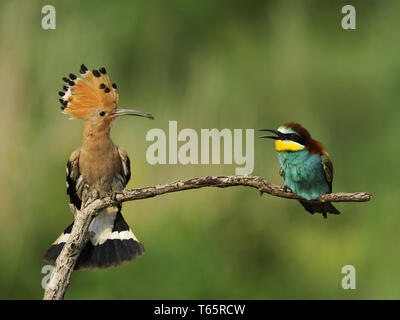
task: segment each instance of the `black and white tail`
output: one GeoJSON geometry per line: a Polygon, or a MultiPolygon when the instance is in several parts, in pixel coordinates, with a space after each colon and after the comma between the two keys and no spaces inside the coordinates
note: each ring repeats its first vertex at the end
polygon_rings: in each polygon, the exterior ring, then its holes
{"type": "MultiPolygon", "coordinates": [[[[119,209],[115,212],[105,209],[94,219],[89,227],[90,239],[82,251],[75,266],[75,269],[94,268],[107,268],[111,266],[119,266],[122,262],[132,260],[138,255],[142,255],[145,251],[143,246],[138,240],[130,229],[128,225],[125,221],[119,209]]],[[[54,264],[63,247],[70,235],[73,226],[73,222],[46,251],[43,256],[43,259],[54,264]]]]}

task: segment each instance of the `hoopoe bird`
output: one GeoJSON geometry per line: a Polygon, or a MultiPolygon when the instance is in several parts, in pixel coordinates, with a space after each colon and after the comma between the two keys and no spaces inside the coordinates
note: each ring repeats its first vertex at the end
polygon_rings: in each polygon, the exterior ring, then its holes
{"type": "MultiPolygon", "coordinates": [[[[298,123],[290,122],[279,127],[278,130],[264,129],[259,130],[273,133],[277,136],[262,136],[259,138],[269,138],[275,140],[275,150],[277,151],[280,164],[280,175],[285,179],[284,188],[302,197],[307,200],[314,200],[325,194],[332,192],[333,175],[334,171],[332,162],[328,154],[321,143],[313,139],[308,131],[298,123]]],[[[305,209],[312,214],[317,212],[323,214],[324,218],[327,218],[327,213],[341,214],[331,203],[312,203],[299,200],[305,209]]]]}
{"type": "MultiPolygon", "coordinates": [[[[125,150],[114,144],[110,137],[110,129],[115,119],[121,116],[128,115],[145,117],[153,120],[153,115],[137,110],[117,109],[119,94],[115,83],[111,84],[110,80],[104,67],[97,70],[89,71],[83,63],[80,68],[81,79],[72,73],[62,79],[67,83],[59,93],[62,111],[77,119],[83,119],[85,123],[82,146],[73,152],[67,163],[66,175],[67,193],[72,204],[78,209],[90,198],[113,196],[124,189],[131,177],[130,160],[125,150]]],[[[102,210],[91,223],[88,230],[90,235],[89,240],[77,261],[75,269],[92,268],[105,268],[119,265],[124,261],[128,261],[144,253],[144,247],[135,236],[121,214],[121,205],[102,210]]],[[[53,265],[68,239],[73,226],[73,222],[47,250],[42,257],[53,265]]]]}

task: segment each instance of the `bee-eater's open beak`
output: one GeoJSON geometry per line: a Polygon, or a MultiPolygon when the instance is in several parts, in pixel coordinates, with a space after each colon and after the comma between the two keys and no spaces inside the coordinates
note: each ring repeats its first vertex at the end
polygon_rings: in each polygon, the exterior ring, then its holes
{"type": "Polygon", "coordinates": [[[259,131],[267,132],[271,132],[277,135],[278,136],[261,136],[258,138],[268,138],[276,140],[282,139],[283,138],[283,134],[280,132],[276,130],[268,129],[260,129],[259,131]]]}
{"type": "Polygon", "coordinates": [[[110,116],[116,118],[120,116],[124,116],[126,115],[143,117],[148,118],[152,120],[154,120],[154,117],[150,114],[146,112],[138,110],[124,109],[117,109],[116,111],[110,114],[110,116]]]}

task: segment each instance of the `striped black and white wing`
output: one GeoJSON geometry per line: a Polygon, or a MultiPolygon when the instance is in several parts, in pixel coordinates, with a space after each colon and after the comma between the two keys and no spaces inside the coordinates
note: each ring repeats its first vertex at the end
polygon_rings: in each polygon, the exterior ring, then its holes
{"type": "Polygon", "coordinates": [[[120,173],[124,180],[124,187],[127,185],[131,177],[130,162],[130,160],[127,153],[125,149],[121,147],[118,147],[118,151],[121,159],[122,165],[122,172],[120,173]]]}
{"type": "Polygon", "coordinates": [[[82,203],[81,198],[82,184],[83,180],[80,173],[79,168],[79,164],[80,148],[79,148],[73,152],[70,157],[67,163],[66,173],[66,177],[67,193],[70,198],[70,203],[74,205],[78,209],[80,209],[82,203]]]}
{"type": "MultiPolygon", "coordinates": [[[[67,163],[66,172],[66,178],[67,194],[69,195],[71,204],[75,205],[76,208],[81,209],[81,197],[78,195],[77,190],[80,187],[82,179],[79,169],[79,162],[80,148],[72,153],[67,163]]],[[[49,262],[54,265],[54,264],[64,245],[68,239],[72,229],[73,223],[67,227],[64,231],[56,240],[45,252],[43,255],[43,259],[49,262]]]]}

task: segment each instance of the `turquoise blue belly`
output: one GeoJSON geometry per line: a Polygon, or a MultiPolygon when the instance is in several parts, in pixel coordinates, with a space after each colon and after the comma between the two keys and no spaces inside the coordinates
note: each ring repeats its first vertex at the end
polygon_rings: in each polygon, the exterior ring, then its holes
{"type": "Polygon", "coordinates": [[[281,167],[285,174],[285,186],[289,187],[292,191],[294,193],[308,200],[316,199],[322,195],[330,192],[330,187],[326,181],[319,156],[315,154],[310,155],[307,150],[305,150],[294,152],[277,152],[281,167]]]}

